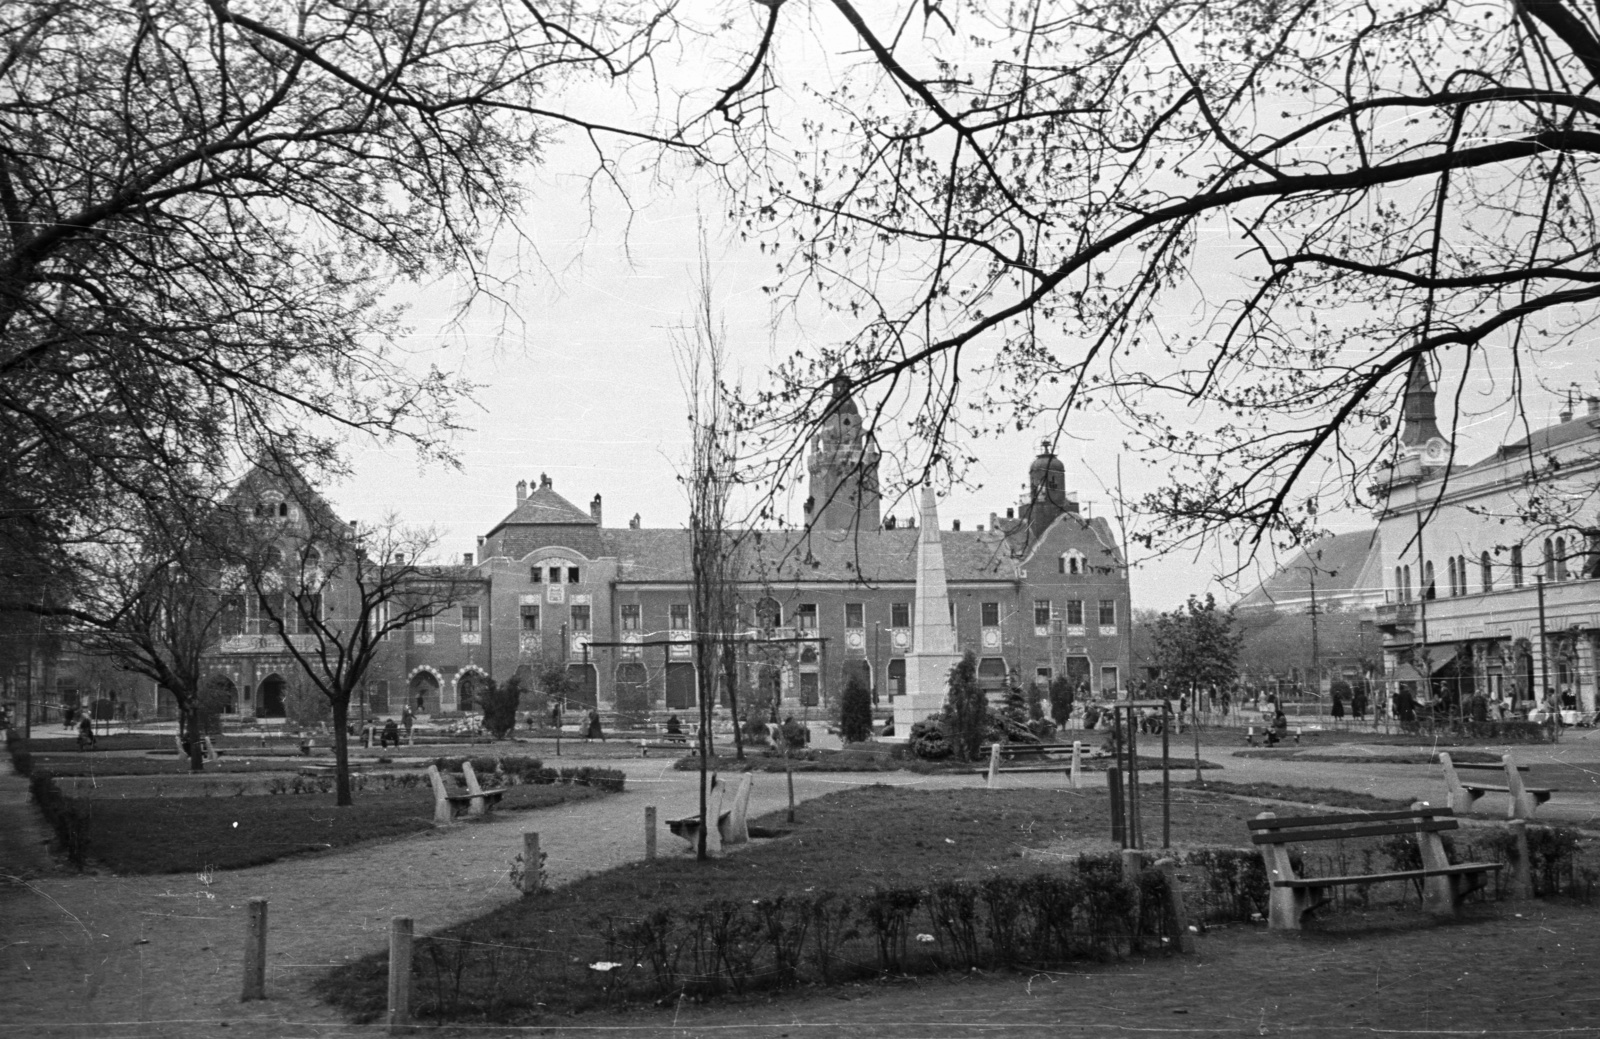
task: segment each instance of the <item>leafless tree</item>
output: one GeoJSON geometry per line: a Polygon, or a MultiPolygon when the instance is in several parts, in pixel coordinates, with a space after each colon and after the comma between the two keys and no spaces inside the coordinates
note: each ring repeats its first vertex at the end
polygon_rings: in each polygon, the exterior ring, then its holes
{"type": "Polygon", "coordinates": [[[333,464],[336,438],[351,431],[410,439],[427,455],[443,454],[465,384],[449,372],[410,370],[392,344],[406,329],[380,296],[393,281],[451,274],[478,292],[494,288],[484,266],[488,235],[519,210],[525,171],[562,127],[600,142],[652,140],[652,132],[563,109],[551,95],[565,83],[627,79],[675,25],[671,4],[634,0],[618,4],[450,3],[426,0],[405,4],[245,0],[13,0],[0,21],[0,468],[0,546],[56,573],[72,559],[56,549],[104,538],[131,501],[175,501],[197,472],[215,475],[266,442],[297,449],[302,465],[333,464]]]}
{"type": "Polygon", "coordinates": [[[1162,545],[1244,524],[1258,537],[1301,538],[1333,504],[1362,504],[1368,472],[1392,447],[1394,410],[1414,359],[1448,374],[1447,386],[1486,386],[1479,411],[1516,406],[1543,351],[1582,341],[1600,293],[1594,196],[1600,136],[1600,14],[1576,0],[1519,0],[1489,4],[1358,0],[956,3],[902,3],[890,10],[836,1],[751,15],[761,57],[723,107],[741,118],[743,219],[780,268],[771,288],[783,300],[820,300],[857,324],[851,339],[783,364],[779,381],[741,416],[798,462],[797,424],[815,423],[826,408],[828,380],[842,371],[877,407],[875,423],[900,418],[909,442],[927,445],[913,472],[960,464],[966,434],[1048,422],[1064,430],[1084,406],[1102,406],[1125,418],[1129,448],[1169,459],[1173,478],[1141,504],[1163,522],[1144,539],[1162,545]],[[833,39],[842,62],[807,105],[778,103],[786,60],[820,44],[833,39]]]}
{"type": "Polygon", "coordinates": [[[349,708],[368,671],[392,635],[438,616],[478,590],[480,582],[466,569],[427,563],[439,540],[434,531],[402,525],[393,517],[365,529],[339,520],[305,482],[288,473],[280,480],[300,513],[283,518],[265,517],[252,524],[252,536],[240,543],[229,578],[234,588],[258,605],[262,635],[269,635],[295,660],[308,682],[327,700],[331,708],[336,767],[336,804],[352,805],[348,751],[349,708]]]}

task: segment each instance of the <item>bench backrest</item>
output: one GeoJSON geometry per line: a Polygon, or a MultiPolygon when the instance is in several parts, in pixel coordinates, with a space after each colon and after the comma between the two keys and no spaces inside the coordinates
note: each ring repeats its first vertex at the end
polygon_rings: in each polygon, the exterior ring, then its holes
{"type": "Polygon", "coordinates": [[[1460,825],[1451,809],[1431,806],[1402,811],[1316,816],[1277,817],[1268,812],[1246,822],[1254,844],[1283,844],[1348,839],[1363,837],[1443,831],[1457,829],[1460,825]]]}

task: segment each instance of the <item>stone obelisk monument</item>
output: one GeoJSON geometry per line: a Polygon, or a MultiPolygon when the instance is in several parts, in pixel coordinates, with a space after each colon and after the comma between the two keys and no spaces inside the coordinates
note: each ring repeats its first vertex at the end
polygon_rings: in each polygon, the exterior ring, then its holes
{"type": "Polygon", "coordinates": [[[902,739],[908,738],[913,724],[941,711],[947,697],[949,671],[962,657],[956,649],[955,634],[951,620],[945,563],[934,496],[930,487],[922,488],[921,497],[912,646],[906,657],[906,693],[894,701],[895,736],[902,739]]]}

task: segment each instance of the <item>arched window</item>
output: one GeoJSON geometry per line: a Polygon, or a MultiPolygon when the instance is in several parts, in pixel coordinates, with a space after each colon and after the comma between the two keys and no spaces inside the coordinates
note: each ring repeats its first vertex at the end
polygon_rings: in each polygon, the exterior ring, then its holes
{"type": "Polygon", "coordinates": [[[1457,574],[1457,557],[1452,556],[1447,558],[1448,584],[1449,593],[1450,597],[1459,597],[1459,588],[1457,574]]]}
{"type": "Polygon", "coordinates": [[[1549,538],[1544,541],[1544,563],[1545,579],[1552,582],[1556,580],[1556,562],[1554,544],[1549,538]]]}
{"type": "Polygon", "coordinates": [[[1412,576],[1410,566],[1406,564],[1403,568],[1403,576],[1402,587],[1404,591],[1403,601],[1411,601],[1412,597],[1412,576]]]}
{"type": "Polygon", "coordinates": [[[1071,550],[1061,555],[1059,561],[1060,573],[1070,575],[1083,575],[1087,573],[1087,560],[1083,553],[1076,550],[1071,550]]]}
{"type": "Polygon", "coordinates": [[[780,626],[782,613],[780,604],[774,599],[770,597],[765,597],[756,604],[755,610],[758,626],[767,629],[775,628],[780,626]]]}
{"type": "Polygon", "coordinates": [[[1566,540],[1558,536],[1555,540],[1555,579],[1563,581],[1569,579],[1566,556],[1566,540]]]}
{"type": "Polygon", "coordinates": [[[1431,561],[1425,561],[1423,565],[1422,580],[1422,600],[1434,600],[1436,596],[1436,583],[1434,567],[1431,561]]]}
{"type": "Polygon", "coordinates": [[[1493,592],[1493,577],[1490,556],[1487,551],[1482,551],[1480,558],[1480,570],[1481,588],[1484,593],[1493,592]]]}

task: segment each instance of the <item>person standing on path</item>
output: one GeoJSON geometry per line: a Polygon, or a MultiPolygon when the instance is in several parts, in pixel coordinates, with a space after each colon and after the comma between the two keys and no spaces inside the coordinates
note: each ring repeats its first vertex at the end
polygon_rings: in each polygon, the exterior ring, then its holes
{"type": "Polygon", "coordinates": [[[404,727],[408,744],[411,740],[415,720],[415,716],[411,707],[408,703],[404,708],[402,714],[402,723],[404,727]]]}
{"type": "Polygon", "coordinates": [[[586,742],[594,738],[600,738],[605,743],[606,737],[602,728],[600,715],[597,708],[591,708],[588,717],[588,725],[585,736],[586,742]]]}

